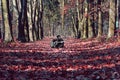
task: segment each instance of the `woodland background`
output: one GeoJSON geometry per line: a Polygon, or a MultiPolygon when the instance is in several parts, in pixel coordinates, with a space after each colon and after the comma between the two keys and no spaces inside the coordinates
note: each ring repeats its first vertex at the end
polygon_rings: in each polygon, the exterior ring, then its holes
{"type": "Polygon", "coordinates": [[[66,37],[67,36],[68,36],[85,39],[84,38],[100,37],[104,35],[105,35],[109,38],[115,35],[116,34],[116,30],[119,29],[119,23],[120,19],[119,18],[120,14],[119,13],[120,9],[119,7],[120,1],[118,0],[71,0],[31,0],[2,0],[0,1],[1,5],[0,12],[1,13],[0,20],[1,27],[0,28],[0,38],[5,41],[11,41],[18,40],[24,42],[34,41],[38,40],[43,39],[44,36],[54,36],[59,34],[66,37]]]}
{"type": "Polygon", "coordinates": [[[0,80],[120,80],[120,23],[120,0],[0,0],[0,80]],[[61,35],[64,40],[65,44],[64,48],[51,48],[50,43],[57,34],[61,35]]]}

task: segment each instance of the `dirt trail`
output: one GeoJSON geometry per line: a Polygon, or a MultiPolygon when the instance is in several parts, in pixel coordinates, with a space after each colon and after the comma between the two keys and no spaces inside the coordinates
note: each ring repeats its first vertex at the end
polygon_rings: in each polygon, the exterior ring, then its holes
{"type": "Polygon", "coordinates": [[[66,39],[64,39],[65,41],[65,46],[66,47],[57,49],[55,48],[50,48],[50,41],[53,39],[51,38],[42,39],[44,40],[28,43],[10,43],[5,45],[1,45],[0,48],[0,80],[78,80],[82,79],[83,80],[86,78],[88,80],[95,80],[97,76],[101,77],[105,77],[101,79],[98,80],[105,80],[110,79],[113,74],[114,76],[114,73],[120,74],[120,42],[105,42],[107,43],[100,42],[95,39],[89,40],[82,40],[70,38],[66,39]],[[81,78],[85,77],[84,78],[84,79],[81,78]]]}

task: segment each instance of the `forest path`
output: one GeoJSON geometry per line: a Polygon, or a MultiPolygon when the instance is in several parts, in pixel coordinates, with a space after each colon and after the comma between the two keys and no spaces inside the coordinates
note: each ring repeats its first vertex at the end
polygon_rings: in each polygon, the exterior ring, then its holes
{"type": "Polygon", "coordinates": [[[44,38],[43,40],[29,43],[22,43],[18,42],[14,43],[10,43],[2,45],[2,43],[1,42],[0,49],[0,80],[46,80],[80,80],[83,76],[90,79],[95,80],[95,76],[94,73],[98,73],[99,75],[104,77],[105,79],[102,80],[106,80],[109,79],[114,72],[117,72],[117,74],[120,74],[120,42],[115,42],[117,41],[111,42],[99,42],[99,41],[95,39],[87,40],[82,40],[70,38],[63,39],[65,40],[65,46],[66,47],[57,49],[55,48],[50,48],[50,40],[51,42],[52,38],[44,38]],[[100,72],[98,71],[102,71],[102,73],[100,72]],[[104,76],[103,75],[104,72],[104,76]]]}
{"type": "Polygon", "coordinates": [[[20,42],[13,43],[9,43],[5,45],[3,45],[1,44],[0,48],[0,52],[27,52],[32,53],[36,52],[51,53],[80,53],[85,51],[88,52],[93,51],[97,51],[106,49],[120,47],[120,42],[99,42],[99,41],[95,39],[87,40],[83,40],[71,38],[68,38],[64,39],[65,45],[65,47],[63,48],[52,48],[50,47],[50,43],[53,38],[46,38],[40,41],[33,42],[27,43],[18,43],[20,42]]]}

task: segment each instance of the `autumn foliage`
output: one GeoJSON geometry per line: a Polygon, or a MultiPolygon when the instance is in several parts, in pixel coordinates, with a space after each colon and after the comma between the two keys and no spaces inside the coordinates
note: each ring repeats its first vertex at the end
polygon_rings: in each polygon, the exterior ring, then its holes
{"type": "Polygon", "coordinates": [[[105,80],[114,79],[119,80],[120,78],[120,42],[116,40],[112,40],[106,41],[105,38],[101,38],[102,40],[101,41],[97,39],[92,39],[82,40],[70,38],[65,38],[65,46],[66,47],[57,49],[50,48],[50,41],[53,39],[51,38],[44,38],[43,40],[29,43],[23,43],[19,42],[11,43],[7,43],[5,44],[1,43],[0,48],[0,80],[105,80]]]}

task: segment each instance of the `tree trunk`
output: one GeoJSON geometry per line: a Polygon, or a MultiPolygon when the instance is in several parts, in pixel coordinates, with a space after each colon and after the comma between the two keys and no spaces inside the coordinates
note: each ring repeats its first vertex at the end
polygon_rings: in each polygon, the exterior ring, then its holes
{"type": "Polygon", "coordinates": [[[0,18],[0,26],[1,24],[0,31],[0,39],[3,40],[4,38],[4,29],[3,22],[2,9],[2,2],[0,0],[0,11],[1,9],[0,15],[1,13],[0,18]]]}
{"type": "Polygon", "coordinates": [[[20,10],[19,15],[19,19],[18,17],[19,22],[18,27],[18,40],[23,41],[21,42],[26,42],[27,41],[25,37],[26,33],[25,35],[25,21],[26,23],[25,18],[25,9],[26,11],[25,6],[26,8],[25,4],[26,2],[25,1],[27,0],[21,0],[20,7],[21,5],[21,9],[18,10],[20,10]]]}
{"type": "Polygon", "coordinates": [[[74,17],[74,14],[72,17],[72,23],[73,29],[72,27],[73,31],[74,37],[77,37],[78,30],[77,29],[76,21],[74,17]]]}
{"type": "Polygon", "coordinates": [[[11,0],[12,2],[13,10],[12,15],[13,21],[12,19],[13,24],[12,22],[12,29],[13,27],[12,31],[13,29],[13,34],[14,40],[18,38],[18,23],[19,11],[17,7],[20,7],[17,5],[17,1],[15,0],[11,0]]]}
{"type": "Polygon", "coordinates": [[[33,39],[34,41],[37,40],[37,26],[38,28],[37,24],[38,18],[37,13],[38,15],[37,4],[38,2],[35,0],[31,0],[33,1],[32,6],[32,19],[33,31],[33,39]]]}
{"type": "Polygon", "coordinates": [[[80,24],[82,22],[80,21],[79,0],[76,0],[76,7],[77,7],[77,20],[78,20],[78,23],[77,24],[78,24],[78,32],[80,32],[77,34],[77,37],[80,37],[81,36],[81,24],[80,24]],[[79,34],[80,34],[80,35],[79,34]]]}
{"type": "MultiPolygon", "coordinates": [[[[92,23],[91,18],[90,20],[91,15],[88,15],[88,38],[92,38],[94,36],[93,31],[92,23]]],[[[90,3],[88,6],[88,11],[90,11],[90,3]]]]}
{"type": "Polygon", "coordinates": [[[60,4],[61,16],[61,29],[60,33],[64,35],[64,9],[65,1],[63,0],[58,0],[58,1],[60,4]]]}
{"type": "Polygon", "coordinates": [[[117,0],[116,11],[116,29],[119,29],[119,7],[120,5],[119,0],[117,0]]]}
{"type": "Polygon", "coordinates": [[[93,37],[93,28],[92,27],[90,18],[88,18],[88,37],[91,38],[93,37]]]}
{"type": "Polygon", "coordinates": [[[84,24],[83,28],[84,26],[83,35],[83,39],[86,39],[87,37],[87,21],[86,23],[87,19],[86,17],[85,19],[84,24]]]}
{"type": "Polygon", "coordinates": [[[33,0],[27,0],[27,6],[28,4],[27,13],[28,21],[29,33],[29,41],[33,41],[33,36],[32,29],[33,31],[32,20],[32,11],[31,10],[32,6],[32,2],[31,1],[33,0]]]}
{"type": "Polygon", "coordinates": [[[4,34],[4,41],[8,42],[12,40],[12,38],[10,28],[8,16],[8,10],[7,6],[8,8],[7,4],[7,0],[2,0],[2,11],[3,17],[4,29],[5,33],[4,34]]]}
{"type": "Polygon", "coordinates": [[[76,8],[77,12],[77,16],[78,22],[78,38],[81,38],[86,37],[84,33],[86,33],[86,31],[84,31],[86,28],[86,23],[85,25],[86,21],[86,16],[85,18],[84,13],[85,13],[87,12],[82,12],[82,8],[83,9],[85,10],[83,5],[85,5],[83,3],[79,4],[80,3],[79,0],[77,0],[76,3],[77,10],[76,8]]]}
{"type": "Polygon", "coordinates": [[[102,18],[101,14],[102,16],[101,11],[99,11],[98,14],[98,33],[97,37],[101,37],[102,35],[102,18]]]}
{"type": "Polygon", "coordinates": [[[110,4],[109,15],[109,25],[108,34],[108,38],[112,37],[113,36],[114,36],[115,23],[115,0],[110,0],[110,4]]]}
{"type": "Polygon", "coordinates": [[[39,5],[38,12],[38,39],[43,39],[44,35],[43,26],[43,5],[42,0],[38,0],[38,7],[39,5]]]}
{"type": "Polygon", "coordinates": [[[62,21],[62,32],[64,36],[64,0],[62,0],[62,17],[61,15],[62,21]]]}
{"type": "Polygon", "coordinates": [[[85,11],[83,17],[85,17],[84,25],[83,28],[84,28],[83,33],[83,39],[87,38],[87,23],[88,11],[88,4],[86,0],[84,6],[85,4],[85,11]]]}

